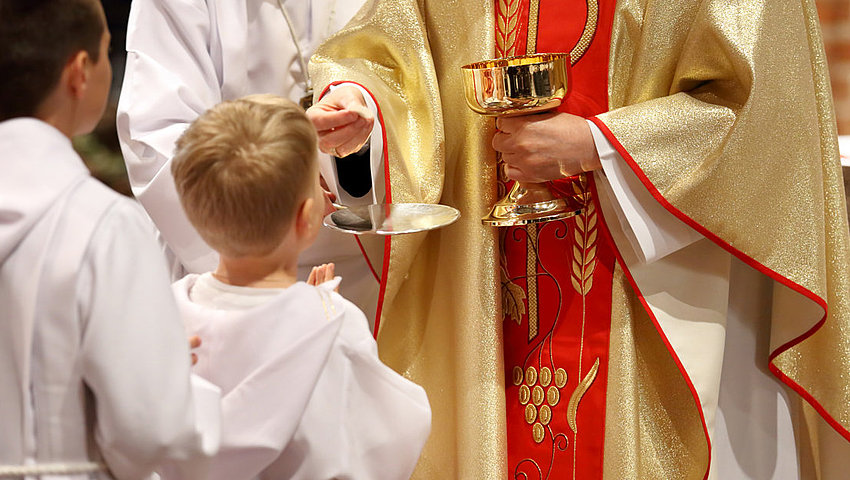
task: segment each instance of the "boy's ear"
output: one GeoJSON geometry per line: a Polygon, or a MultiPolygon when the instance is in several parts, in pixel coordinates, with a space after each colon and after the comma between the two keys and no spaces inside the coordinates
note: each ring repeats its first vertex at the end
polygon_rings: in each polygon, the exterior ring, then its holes
{"type": "Polygon", "coordinates": [[[91,58],[86,50],[81,50],[73,55],[65,67],[63,74],[63,78],[66,87],[71,95],[75,98],[81,98],[85,92],[88,85],[91,63],[91,58]]]}
{"type": "Polygon", "coordinates": [[[307,197],[300,205],[297,212],[295,220],[295,226],[296,232],[299,237],[303,237],[309,234],[314,227],[313,219],[315,214],[315,209],[318,208],[315,201],[312,197],[307,197]]]}

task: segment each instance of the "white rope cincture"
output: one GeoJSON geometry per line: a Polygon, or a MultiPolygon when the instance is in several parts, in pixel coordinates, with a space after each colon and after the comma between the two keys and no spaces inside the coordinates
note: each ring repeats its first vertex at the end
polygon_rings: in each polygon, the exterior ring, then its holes
{"type": "Polygon", "coordinates": [[[278,0],[278,5],[284,17],[286,22],[298,55],[299,60],[305,79],[305,92],[312,92],[312,83],[309,72],[307,62],[305,58],[292,21],[290,16],[283,4],[283,0],[278,0]]]}
{"type": "Polygon", "coordinates": [[[6,465],[0,465],[0,479],[7,478],[19,478],[27,476],[56,475],[67,475],[88,474],[108,471],[107,467],[104,463],[86,462],[81,463],[57,463],[14,466],[6,465]]]}

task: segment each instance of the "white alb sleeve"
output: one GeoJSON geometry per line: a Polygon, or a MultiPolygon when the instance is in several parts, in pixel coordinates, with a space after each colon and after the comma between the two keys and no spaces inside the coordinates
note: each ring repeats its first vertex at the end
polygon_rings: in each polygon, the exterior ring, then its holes
{"type": "Polygon", "coordinates": [[[190,123],[202,113],[222,100],[218,76],[219,67],[215,63],[207,2],[196,0],[179,1],[150,0],[132,2],[127,35],[127,62],[117,115],[117,129],[133,192],[155,223],[169,247],[189,272],[197,273],[214,269],[218,257],[202,240],[184,214],[174,185],[170,167],[176,141],[190,123]]]}
{"type": "Polygon", "coordinates": [[[591,131],[602,165],[602,172],[595,172],[595,179],[603,208],[612,210],[639,261],[643,263],[650,263],[681,249],[704,237],[670,213],[655,199],[596,125],[588,120],[591,131]]]}

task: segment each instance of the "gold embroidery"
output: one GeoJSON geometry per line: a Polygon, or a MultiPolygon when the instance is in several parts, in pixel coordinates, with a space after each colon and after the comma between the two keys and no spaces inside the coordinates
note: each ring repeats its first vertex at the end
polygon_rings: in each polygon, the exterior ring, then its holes
{"type": "Polygon", "coordinates": [[[533,386],[536,384],[537,378],[537,373],[536,369],[532,366],[529,366],[526,371],[526,382],[529,386],[533,386]]]}
{"type": "MultiPolygon", "coordinates": [[[[586,309],[586,298],[593,285],[593,274],[596,264],[597,217],[594,204],[590,198],[590,194],[587,188],[586,177],[582,175],[572,185],[575,194],[583,200],[586,206],[582,214],[575,217],[576,228],[574,232],[575,242],[573,250],[573,258],[571,280],[573,287],[581,296],[581,325],[580,342],[577,373],[581,379],[585,330],[587,318],[586,309]]],[[[568,424],[574,433],[573,444],[573,478],[575,478],[578,439],[578,435],[576,418],[578,405],[595,378],[599,363],[598,357],[589,373],[579,384],[568,402],[567,415],[568,424]]]]}
{"type": "Polygon", "coordinates": [[[574,65],[583,57],[593,40],[598,22],[598,0],[587,0],[587,20],[581,37],[570,53],[571,60],[571,64],[574,65]]]}
{"type": "Polygon", "coordinates": [[[524,405],[528,403],[530,399],[530,388],[526,385],[522,385],[519,391],[519,395],[520,403],[524,405]]]}
{"type": "Polygon", "coordinates": [[[583,380],[579,384],[571,396],[568,406],[567,417],[568,423],[573,432],[577,433],[577,427],[576,418],[578,405],[585,394],[595,379],[600,362],[599,358],[597,358],[590,370],[583,380]]]}
{"type": "Polygon", "coordinates": [[[512,56],[516,55],[516,44],[519,22],[519,18],[521,0],[499,0],[498,5],[498,12],[496,16],[496,38],[497,56],[501,57],[512,56]]]}
{"type": "Polygon", "coordinates": [[[537,275],[537,225],[531,224],[526,227],[527,233],[527,256],[526,275],[528,294],[528,342],[532,341],[538,334],[539,325],[538,314],[537,275]]]}
{"type": "Polygon", "coordinates": [[[593,202],[588,202],[583,213],[575,217],[575,243],[573,249],[573,256],[571,282],[575,290],[583,296],[589,293],[593,284],[593,274],[596,264],[597,218],[593,202]]]}
{"type": "Polygon", "coordinates": [[[520,404],[525,405],[525,419],[528,424],[540,425],[540,428],[533,427],[532,436],[535,442],[540,443],[545,437],[545,431],[541,427],[550,424],[553,414],[552,410],[560,401],[560,388],[566,384],[567,378],[567,372],[562,368],[558,368],[553,376],[549,367],[542,367],[539,371],[531,365],[524,371],[516,365],[513,369],[513,376],[515,384],[520,382],[519,395],[520,404]],[[557,385],[551,385],[553,378],[557,385]],[[540,384],[536,384],[539,379],[540,384]]]}
{"type": "Polygon", "coordinates": [[[553,386],[548,389],[547,394],[547,403],[552,406],[556,406],[559,402],[560,398],[560,394],[559,389],[553,386]]]}
{"type": "Polygon", "coordinates": [[[565,369],[559,367],[555,372],[555,385],[559,388],[563,388],[566,384],[568,379],[568,375],[565,369]]]}
{"type": "Polygon", "coordinates": [[[543,425],[548,425],[551,420],[552,416],[551,408],[547,405],[542,405],[544,406],[540,407],[539,416],[540,423],[543,425]]]}
{"type": "Polygon", "coordinates": [[[539,12],[539,6],[540,0],[530,0],[529,5],[529,16],[527,38],[526,54],[530,55],[536,53],[537,48],[537,35],[539,12]]]}
{"type": "Polygon", "coordinates": [[[513,379],[513,384],[518,386],[522,384],[523,380],[523,372],[521,368],[517,366],[516,365],[513,369],[512,373],[513,379]]]}
{"type": "Polygon", "coordinates": [[[541,367],[539,377],[540,383],[543,387],[547,387],[550,385],[552,378],[551,370],[547,367],[541,367]]]}
{"type": "Polygon", "coordinates": [[[537,443],[541,443],[545,436],[545,432],[543,426],[539,423],[535,423],[533,426],[533,440],[537,443]]]}
{"type": "Polygon", "coordinates": [[[525,313],[525,307],[524,302],[526,295],[523,289],[508,278],[503,266],[500,271],[502,287],[502,303],[503,310],[517,325],[521,324],[522,317],[525,313]]]}
{"type": "Polygon", "coordinates": [[[527,424],[531,424],[535,422],[537,415],[537,410],[533,404],[527,404],[525,411],[525,417],[527,424]]]}
{"type": "Polygon", "coordinates": [[[532,391],[532,401],[536,406],[540,406],[544,400],[545,396],[543,388],[539,385],[536,385],[532,391]]]}

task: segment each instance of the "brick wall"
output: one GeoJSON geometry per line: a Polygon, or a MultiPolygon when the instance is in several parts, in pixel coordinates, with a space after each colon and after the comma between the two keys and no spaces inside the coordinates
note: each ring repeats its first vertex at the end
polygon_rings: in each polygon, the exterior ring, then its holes
{"type": "Polygon", "coordinates": [[[824,41],[830,73],[837,118],[839,135],[850,135],[850,0],[816,0],[819,15],[822,27],[824,41]]]}

